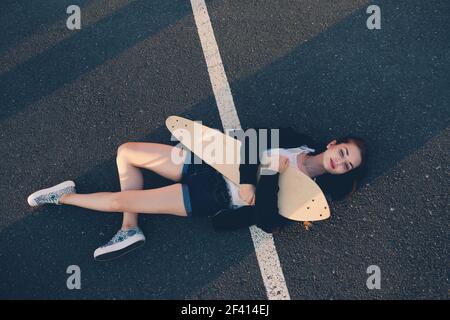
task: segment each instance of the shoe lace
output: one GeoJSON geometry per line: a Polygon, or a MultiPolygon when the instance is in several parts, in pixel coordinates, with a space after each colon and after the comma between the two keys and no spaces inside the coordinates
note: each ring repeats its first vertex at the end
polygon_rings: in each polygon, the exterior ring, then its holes
{"type": "Polygon", "coordinates": [[[120,242],[126,239],[127,237],[127,232],[122,230],[119,230],[113,237],[105,246],[111,245],[115,243],[120,242]]]}

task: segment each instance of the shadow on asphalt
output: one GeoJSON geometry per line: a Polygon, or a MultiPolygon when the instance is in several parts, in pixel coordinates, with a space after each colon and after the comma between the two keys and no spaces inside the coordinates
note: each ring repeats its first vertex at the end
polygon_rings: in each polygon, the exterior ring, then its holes
{"type": "MultiPolygon", "coordinates": [[[[0,19],[2,22],[2,29],[7,32],[2,32],[2,41],[0,44],[0,51],[6,51],[12,48],[24,39],[37,32],[45,32],[48,25],[51,25],[57,21],[63,19],[64,23],[69,15],[66,12],[67,7],[75,3],[70,0],[48,0],[40,2],[23,1],[19,2],[12,0],[5,0],[0,3],[0,19]]],[[[76,4],[82,9],[91,1],[85,0],[78,0],[76,4]]]]}
{"type": "Polygon", "coordinates": [[[94,24],[81,29],[75,36],[65,39],[50,49],[28,60],[6,73],[0,76],[0,91],[2,95],[2,107],[0,111],[0,121],[26,108],[43,97],[53,92],[64,85],[91,71],[98,66],[104,63],[161,30],[175,23],[186,15],[192,14],[190,3],[186,1],[141,1],[137,0],[124,7],[117,10],[113,15],[106,17],[94,24]]]}

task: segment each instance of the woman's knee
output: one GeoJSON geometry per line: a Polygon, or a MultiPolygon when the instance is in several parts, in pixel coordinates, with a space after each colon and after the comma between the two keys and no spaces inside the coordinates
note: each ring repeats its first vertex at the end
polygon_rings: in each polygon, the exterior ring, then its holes
{"type": "Polygon", "coordinates": [[[117,150],[117,158],[125,158],[130,151],[132,150],[134,142],[127,142],[120,145],[117,150]]]}
{"type": "Polygon", "coordinates": [[[132,163],[133,163],[133,158],[132,154],[138,147],[139,142],[127,142],[120,145],[117,150],[116,162],[119,167],[121,164],[132,163]]]}

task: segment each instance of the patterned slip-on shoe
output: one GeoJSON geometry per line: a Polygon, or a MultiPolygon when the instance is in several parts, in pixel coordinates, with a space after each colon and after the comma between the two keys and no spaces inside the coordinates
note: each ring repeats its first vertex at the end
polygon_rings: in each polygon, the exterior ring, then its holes
{"type": "Polygon", "coordinates": [[[53,203],[59,205],[59,199],[63,194],[76,193],[75,184],[73,181],[68,180],[52,187],[46,189],[42,189],[35,192],[29,196],[27,200],[29,205],[34,207],[40,205],[53,203]]]}
{"type": "Polygon", "coordinates": [[[94,259],[98,261],[108,261],[113,260],[134,250],[141,246],[145,243],[145,237],[142,231],[137,227],[132,229],[126,230],[119,230],[113,238],[106,244],[96,249],[94,253],[94,259]]]}

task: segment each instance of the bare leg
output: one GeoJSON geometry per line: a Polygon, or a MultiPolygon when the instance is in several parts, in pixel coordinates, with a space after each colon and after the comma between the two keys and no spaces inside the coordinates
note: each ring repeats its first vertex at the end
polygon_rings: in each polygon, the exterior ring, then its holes
{"type": "MultiPolygon", "coordinates": [[[[119,175],[120,185],[122,191],[133,190],[138,190],[143,189],[143,177],[142,173],[139,168],[133,166],[129,162],[123,151],[119,148],[116,160],[119,175]]],[[[123,220],[121,229],[126,230],[134,228],[138,226],[138,213],[128,212],[123,212],[123,220]]]]}
{"type": "MultiPolygon", "coordinates": [[[[139,190],[143,188],[143,175],[139,168],[143,168],[151,170],[165,177],[174,181],[179,181],[181,178],[182,164],[177,164],[171,161],[171,153],[177,151],[178,153],[182,150],[176,150],[172,147],[167,145],[151,143],[138,143],[130,142],[124,144],[119,147],[116,160],[119,175],[121,191],[134,190],[139,190]]],[[[122,226],[122,230],[127,230],[138,226],[138,212],[124,212],[122,226]]]]}
{"type": "Polygon", "coordinates": [[[160,188],[147,190],[131,190],[119,192],[104,192],[89,194],[65,194],[60,199],[60,203],[76,206],[99,211],[110,212],[135,212],[151,214],[170,214],[180,216],[187,216],[183,200],[182,185],[178,183],[172,185],[160,188]]]}

